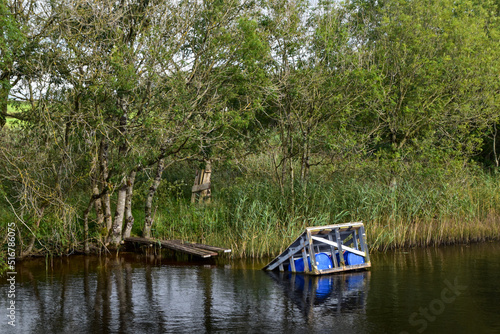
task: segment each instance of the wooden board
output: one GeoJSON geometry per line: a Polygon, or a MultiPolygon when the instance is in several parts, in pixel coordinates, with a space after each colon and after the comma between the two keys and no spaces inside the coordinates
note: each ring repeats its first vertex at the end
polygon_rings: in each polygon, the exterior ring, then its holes
{"type": "Polygon", "coordinates": [[[161,247],[201,257],[206,258],[216,256],[221,252],[226,252],[231,251],[226,249],[212,246],[199,244],[183,243],[178,240],[160,240],[150,239],[138,237],[131,237],[123,239],[125,242],[151,246],[156,245],[160,245],[161,247]]]}
{"type": "Polygon", "coordinates": [[[213,246],[203,244],[186,242],[184,240],[184,242],[180,240],[170,240],[173,242],[182,243],[180,244],[186,245],[190,245],[194,247],[211,251],[221,253],[227,253],[231,252],[231,249],[224,248],[213,246]]]}
{"type": "Polygon", "coordinates": [[[211,183],[203,183],[205,184],[198,185],[194,185],[192,188],[192,192],[198,192],[212,188],[211,187],[211,183]]]}

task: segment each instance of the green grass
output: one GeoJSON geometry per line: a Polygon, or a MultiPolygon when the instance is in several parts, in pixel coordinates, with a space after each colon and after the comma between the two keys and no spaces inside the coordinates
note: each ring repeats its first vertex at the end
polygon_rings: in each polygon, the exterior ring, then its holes
{"type": "Polygon", "coordinates": [[[500,196],[498,192],[500,181],[499,175],[490,175],[483,172],[461,171],[450,171],[446,173],[417,174],[413,171],[397,178],[395,182],[391,182],[392,176],[382,171],[359,170],[355,172],[329,173],[326,179],[324,174],[313,175],[305,192],[297,183],[293,200],[288,190],[283,196],[276,184],[270,178],[248,175],[230,181],[214,178],[213,202],[209,204],[190,204],[186,197],[172,196],[167,192],[168,182],[159,190],[158,209],[156,218],[155,233],[158,238],[172,238],[200,242],[232,248],[234,257],[260,257],[276,255],[285,249],[305,227],[356,221],[361,221],[365,223],[369,243],[372,249],[383,250],[399,248],[480,241],[500,238],[500,196]]]}

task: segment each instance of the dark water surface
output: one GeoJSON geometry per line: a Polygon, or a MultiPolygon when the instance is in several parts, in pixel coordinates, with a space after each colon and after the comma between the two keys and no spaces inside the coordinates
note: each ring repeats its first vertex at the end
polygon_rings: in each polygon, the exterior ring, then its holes
{"type": "Polygon", "coordinates": [[[117,257],[93,257],[75,256],[67,258],[27,260],[16,264],[16,328],[8,325],[8,285],[5,277],[0,277],[1,333],[293,333],[500,333],[500,243],[487,243],[467,246],[452,246],[372,255],[372,269],[367,272],[319,277],[274,273],[270,274],[259,270],[266,262],[176,262],[170,259],[137,254],[124,254],[117,257]]]}

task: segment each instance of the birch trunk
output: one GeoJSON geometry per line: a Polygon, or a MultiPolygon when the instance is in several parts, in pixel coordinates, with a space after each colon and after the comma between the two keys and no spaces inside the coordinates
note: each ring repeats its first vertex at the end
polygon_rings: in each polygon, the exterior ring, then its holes
{"type": "Polygon", "coordinates": [[[127,190],[125,204],[125,228],[123,232],[123,238],[127,238],[130,237],[133,224],[135,220],[132,213],[132,198],[135,179],[137,171],[133,170],[130,174],[127,183],[127,190]]]}
{"type": "Polygon", "coordinates": [[[116,209],[113,223],[112,228],[109,235],[109,243],[118,246],[122,239],[122,232],[124,216],[128,186],[127,185],[126,179],[125,177],[119,187],[117,200],[116,205],[116,209]]]}

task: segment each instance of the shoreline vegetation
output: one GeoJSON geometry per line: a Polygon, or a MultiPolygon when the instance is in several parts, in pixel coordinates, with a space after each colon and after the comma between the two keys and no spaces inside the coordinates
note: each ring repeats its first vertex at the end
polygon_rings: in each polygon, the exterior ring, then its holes
{"type": "MultiPolygon", "coordinates": [[[[249,159],[246,169],[242,163],[237,169],[223,166],[212,182],[213,195],[210,203],[190,203],[191,186],[186,183],[195,172],[187,163],[181,164],[165,173],[163,181],[157,190],[151,237],[161,239],[176,239],[232,248],[231,258],[254,258],[273,257],[280,253],[307,227],[358,221],[364,221],[370,251],[384,251],[398,249],[500,240],[500,216],[497,211],[500,207],[499,176],[477,168],[459,169],[455,173],[448,171],[439,177],[439,172],[426,170],[423,175],[410,171],[397,178],[375,165],[355,170],[331,171],[312,175],[306,189],[297,183],[293,199],[288,188],[283,195],[271,175],[266,175],[265,158],[249,159]]],[[[39,226],[37,242],[40,246],[23,256],[42,255],[60,255],[74,253],[84,253],[81,228],[75,230],[76,234],[70,235],[61,220],[58,224],[47,220],[39,226]]],[[[98,225],[90,224],[92,252],[106,253],[103,235],[98,225]]],[[[2,217],[8,217],[19,225],[18,219],[4,205],[2,217]]],[[[143,207],[134,207],[133,214],[138,221],[144,219],[143,207]]],[[[142,235],[141,226],[137,223],[132,230],[132,235],[142,235]]],[[[138,195],[147,196],[148,188],[138,189],[138,195]]],[[[28,232],[21,247],[27,247],[28,232]]],[[[138,203],[142,203],[141,198],[134,198],[138,203]]],[[[92,216],[90,220],[95,223],[96,216],[92,216]]],[[[113,251],[113,245],[106,245],[113,251]]]]}
{"type": "Polygon", "coordinates": [[[102,249],[120,249],[124,238],[138,236],[191,241],[231,248],[233,258],[260,258],[279,254],[308,226],[364,221],[371,250],[384,250],[500,239],[500,15],[498,1],[441,0],[435,1],[296,0],[138,1],[76,1],[68,2],[27,0],[21,9],[15,0],[0,3],[0,236],[0,258],[40,255],[56,256],[102,249]],[[16,232],[7,229],[14,223],[16,232]]]}

